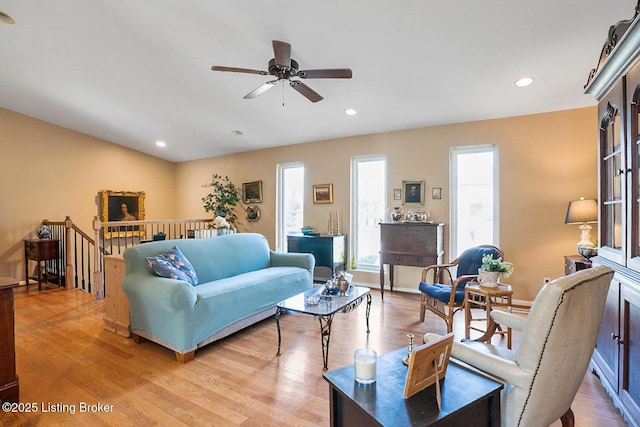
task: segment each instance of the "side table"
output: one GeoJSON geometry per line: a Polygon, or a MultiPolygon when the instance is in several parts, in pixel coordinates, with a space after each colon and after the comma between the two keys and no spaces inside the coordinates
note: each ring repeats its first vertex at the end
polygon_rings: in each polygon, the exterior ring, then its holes
{"type": "Polygon", "coordinates": [[[0,401],[17,403],[19,400],[19,381],[16,371],[15,348],[14,295],[13,288],[18,286],[18,280],[7,277],[0,277],[0,350],[0,387],[0,401]]]}
{"type": "Polygon", "coordinates": [[[42,289],[43,275],[46,281],[49,275],[46,261],[55,260],[56,264],[56,273],[58,281],[58,285],[62,286],[62,263],[59,254],[59,240],[55,239],[48,240],[34,239],[28,239],[24,241],[25,269],[25,279],[27,290],[29,289],[29,278],[38,279],[38,290],[42,289]],[[34,277],[29,277],[29,260],[37,261],[37,269],[38,275],[34,277]],[[44,276],[42,272],[41,263],[43,260],[45,265],[44,276]]]}
{"type": "Polygon", "coordinates": [[[402,427],[435,426],[450,427],[454,426],[495,427],[500,426],[501,413],[500,396],[503,384],[457,364],[454,360],[450,360],[445,377],[441,380],[442,408],[439,410],[433,385],[408,398],[402,398],[408,369],[401,361],[407,354],[407,349],[403,348],[378,357],[377,362],[377,381],[369,385],[361,385],[355,382],[354,366],[350,365],[326,373],[322,376],[329,384],[329,395],[330,423],[331,427],[346,426],[387,426],[402,427]]]}
{"type": "Polygon", "coordinates": [[[483,341],[490,342],[491,338],[494,334],[507,335],[507,348],[511,350],[512,342],[512,332],[510,327],[506,331],[498,330],[500,326],[494,323],[490,316],[491,310],[497,306],[509,309],[512,305],[512,295],[513,293],[511,285],[499,284],[497,288],[482,287],[476,282],[471,282],[465,286],[465,338],[470,340],[470,331],[475,330],[483,333],[483,335],[475,341],[483,341]],[[479,318],[473,318],[472,313],[472,308],[483,308],[485,312],[485,317],[479,318]],[[474,321],[486,321],[486,329],[482,330],[470,324],[474,321]]]}

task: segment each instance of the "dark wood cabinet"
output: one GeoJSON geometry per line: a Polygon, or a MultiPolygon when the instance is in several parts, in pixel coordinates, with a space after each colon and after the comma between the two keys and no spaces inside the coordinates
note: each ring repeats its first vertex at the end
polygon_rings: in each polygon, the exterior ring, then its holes
{"type": "Polygon", "coordinates": [[[381,297],[384,298],[384,265],[389,264],[389,278],[391,291],[393,290],[394,282],[394,265],[424,267],[442,262],[444,253],[443,237],[444,233],[444,223],[407,222],[380,223],[381,238],[380,247],[380,279],[381,297]]]}
{"type": "Polygon", "coordinates": [[[347,257],[346,252],[346,235],[320,235],[316,236],[306,235],[289,235],[287,238],[287,244],[288,252],[313,254],[315,259],[316,272],[314,272],[314,280],[324,280],[330,278],[323,276],[317,267],[324,267],[330,269],[330,275],[333,276],[339,268],[346,272],[346,261],[347,257]]]}
{"type": "Polygon", "coordinates": [[[0,401],[19,402],[19,382],[16,370],[15,349],[14,310],[14,301],[13,288],[18,286],[18,281],[14,279],[6,277],[0,277],[0,401]]]}
{"type": "Polygon", "coordinates": [[[640,426],[640,372],[638,368],[640,361],[640,168],[639,160],[640,136],[640,19],[629,19],[611,27],[597,67],[590,75],[585,91],[598,99],[598,121],[595,128],[598,132],[599,190],[599,243],[598,256],[591,259],[594,265],[606,265],[614,269],[615,273],[608,294],[601,327],[592,359],[592,369],[599,375],[605,388],[629,424],[635,426],[640,426]]]}
{"type": "Polygon", "coordinates": [[[588,259],[579,255],[573,255],[569,256],[565,256],[565,276],[587,268],[591,268],[592,262],[588,259]]]}

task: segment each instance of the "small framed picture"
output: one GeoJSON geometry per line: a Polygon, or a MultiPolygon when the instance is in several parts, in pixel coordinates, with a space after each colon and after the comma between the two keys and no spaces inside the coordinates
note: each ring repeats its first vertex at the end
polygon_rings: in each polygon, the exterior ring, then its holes
{"type": "Polygon", "coordinates": [[[262,203],[263,199],[262,196],[262,181],[247,182],[242,184],[243,196],[243,201],[245,204],[254,203],[262,203]]]}
{"type": "Polygon", "coordinates": [[[313,204],[333,204],[333,184],[319,184],[317,185],[313,185],[313,204]]]}
{"type": "Polygon", "coordinates": [[[432,199],[441,199],[441,188],[439,187],[436,187],[432,188],[432,199]]]}
{"type": "Polygon", "coordinates": [[[439,409],[441,404],[439,381],[445,377],[454,337],[454,333],[450,333],[414,349],[409,360],[409,366],[406,379],[403,397],[407,398],[436,383],[436,396],[439,409]]]}
{"type": "Polygon", "coordinates": [[[399,188],[393,190],[393,199],[396,200],[401,200],[401,189],[399,188]]]}
{"type": "Polygon", "coordinates": [[[424,188],[425,184],[424,180],[420,181],[402,181],[402,192],[403,194],[402,201],[404,205],[417,206],[424,206],[424,188]]]}

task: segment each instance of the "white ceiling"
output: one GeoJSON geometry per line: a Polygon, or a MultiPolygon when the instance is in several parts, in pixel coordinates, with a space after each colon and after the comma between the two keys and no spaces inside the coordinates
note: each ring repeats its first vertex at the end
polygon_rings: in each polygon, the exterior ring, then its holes
{"type": "Polygon", "coordinates": [[[582,93],[589,71],[595,66],[610,25],[633,16],[635,0],[473,0],[461,1],[407,0],[242,1],[194,0],[0,0],[0,10],[16,18],[16,25],[0,24],[0,106],[14,111],[176,162],[268,147],[388,131],[569,109],[595,105],[595,99],[582,93]],[[212,64],[265,70],[273,54],[271,42],[275,38],[292,44],[292,55],[303,69],[350,67],[353,71],[353,79],[313,79],[304,81],[326,99],[314,104],[286,85],[275,88],[250,101],[242,97],[265,82],[270,76],[212,72],[212,64]],[[513,86],[516,78],[532,75],[537,83],[523,90],[513,86]],[[342,112],[350,106],[359,110],[357,116],[347,116],[342,112]],[[156,139],[167,142],[164,150],[155,146],[156,139]],[[232,136],[232,130],[242,130],[244,136],[232,136]]]}

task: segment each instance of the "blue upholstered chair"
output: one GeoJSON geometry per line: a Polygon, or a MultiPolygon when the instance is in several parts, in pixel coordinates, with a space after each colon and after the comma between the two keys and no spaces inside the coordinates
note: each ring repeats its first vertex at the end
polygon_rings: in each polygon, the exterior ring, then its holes
{"type": "Polygon", "coordinates": [[[432,265],[424,268],[419,289],[421,293],[420,322],[424,321],[425,313],[427,309],[444,319],[447,325],[447,333],[452,332],[454,314],[464,306],[465,287],[466,283],[473,279],[477,279],[479,269],[481,265],[482,257],[487,254],[493,254],[493,258],[503,258],[503,252],[497,247],[490,245],[481,245],[466,250],[456,259],[448,264],[432,265]],[[455,280],[451,270],[456,266],[455,280]]]}

